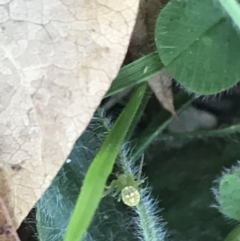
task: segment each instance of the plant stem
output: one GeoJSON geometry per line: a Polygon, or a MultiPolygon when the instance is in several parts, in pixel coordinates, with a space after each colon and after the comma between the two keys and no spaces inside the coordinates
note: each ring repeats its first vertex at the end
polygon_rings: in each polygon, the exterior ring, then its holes
{"type": "MultiPolygon", "coordinates": [[[[147,148],[154,140],[156,138],[162,133],[174,117],[172,114],[165,110],[161,111],[163,112],[158,113],[152,121],[144,131],[133,141],[134,145],[134,148],[132,154],[132,158],[135,159],[139,157],[147,148]]],[[[178,114],[182,112],[182,111],[192,103],[193,99],[193,98],[189,96],[184,92],[180,92],[176,97],[174,102],[177,115],[178,114]]]]}
{"type": "Polygon", "coordinates": [[[144,241],[164,241],[165,239],[166,233],[166,229],[165,224],[162,219],[159,215],[159,209],[156,200],[154,200],[151,196],[151,192],[149,188],[145,188],[141,190],[141,200],[140,202],[135,209],[135,210],[138,215],[139,216],[135,218],[136,227],[137,225],[138,229],[139,240],[144,241]]]}
{"type": "Polygon", "coordinates": [[[169,137],[178,139],[193,138],[215,137],[219,137],[229,135],[235,133],[239,133],[240,131],[240,125],[239,123],[237,124],[222,128],[210,130],[202,130],[185,132],[181,133],[165,134],[164,134],[160,137],[164,139],[166,138],[170,138],[169,137]]]}

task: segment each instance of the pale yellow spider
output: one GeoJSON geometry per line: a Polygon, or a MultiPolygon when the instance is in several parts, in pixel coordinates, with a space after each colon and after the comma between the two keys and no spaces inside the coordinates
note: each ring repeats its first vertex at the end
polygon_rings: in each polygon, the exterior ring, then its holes
{"type": "Polygon", "coordinates": [[[116,197],[118,194],[118,201],[122,200],[126,205],[132,207],[137,205],[140,201],[140,193],[138,189],[140,185],[145,181],[141,179],[141,174],[143,162],[143,155],[141,161],[141,162],[137,179],[135,179],[134,175],[130,174],[121,174],[117,176],[117,179],[112,181],[110,185],[106,187],[106,192],[105,190],[104,196],[111,194],[111,196],[116,197]]]}

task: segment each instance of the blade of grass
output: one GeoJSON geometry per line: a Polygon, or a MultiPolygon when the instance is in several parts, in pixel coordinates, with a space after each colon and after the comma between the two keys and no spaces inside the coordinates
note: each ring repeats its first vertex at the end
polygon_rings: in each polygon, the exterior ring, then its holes
{"type": "MultiPolygon", "coordinates": [[[[137,158],[140,154],[144,152],[144,151],[160,133],[167,127],[170,122],[174,117],[174,116],[167,111],[163,110],[158,114],[156,116],[149,125],[140,135],[134,142],[133,159],[137,158]]],[[[193,97],[189,97],[189,95],[183,92],[179,92],[174,102],[175,109],[177,114],[181,113],[186,107],[190,105],[193,100],[193,97]]]]}
{"type": "Polygon", "coordinates": [[[149,78],[164,68],[164,66],[160,60],[158,52],[153,52],[121,68],[117,76],[114,80],[109,90],[105,96],[106,97],[108,97],[126,89],[134,86],[148,80],[149,78]]]}
{"type": "Polygon", "coordinates": [[[90,166],[85,177],[81,191],[74,209],[74,211],[69,223],[69,224],[64,241],[80,241],[83,237],[89,226],[96,210],[98,206],[103,194],[106,181],[111,172],[116,158],[120,150],[129,128],[136,113],[141,103],[146,91],[147,84],[142,84],[135,90],[129,102],[111,129],[102,146],[90,166]]]}
{"type": "Polygon", "coordinates": [[[229,1],[223,0],[218,0],[219,2],[225,10],[232,20],[234,24],[238,27],[239,30],[240,28],[240,5],[238,1],[236,0],[227,0],[229,1]]]}
{"type": "Polygon", "coordinates": [[[140,105],[136,114],[133,119],[130,128],[129,126],[129,130],[126,137],[126,141],[127,141],[132,137],[132,133],[133,134],[136,127],[139,121],[142,116],[146,106],[152,94],[152,90],[151,92],[150,88],[147,88],[147,89],[140,105]]]}

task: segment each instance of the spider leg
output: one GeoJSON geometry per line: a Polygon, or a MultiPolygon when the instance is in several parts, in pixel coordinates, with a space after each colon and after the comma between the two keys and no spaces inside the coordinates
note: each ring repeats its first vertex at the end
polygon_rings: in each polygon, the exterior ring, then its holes
{"type": "Polygon", "coordinates": [[[139,184],[141,180],[142,170],[144,159],[144,154],[142,154],[139,168],[138,178],[137,179],[137,180],[139,184]]]}
{"type": "Polygon", "coordinates": [[[145,182],[145,180],[143,179],[141,180],[140,180],[138,184],[139,186],[145,182]]]}
{"type": "Polygon", "coordinates": [[[110,194],[112,191],[111,189],[104,191],[103,196],[104,197],[110,194]]]}
{"type": "Polygon", "coordinates": [[[107,189],[114,189],[116,187],[117,181],[118,180],[114,180],[110,183],[111,184],[105,187],[107,189]]]}
{"type": "Polygon", "coordinates": [[[122,198],[121,196],[121,192],[118,197],[117,201],[120,202],[122,198]]]}
{"type": "Polygon", "coordinates": [[[103,197],[107,196],[109,194],[113,191],[114,191],[114,190],[116,187],[116,182],[118,181],[114,180],[113,180],[110,185],[105,187],[106,190],[104,192],[103,197]]]}
{"type": "Polygon", "coordinates": [[[115,198],[118,194],[119,196],[119,190],[118,189],[116,190],[115,191],[112,195],[112,197],[114,197],[115,198]]]}

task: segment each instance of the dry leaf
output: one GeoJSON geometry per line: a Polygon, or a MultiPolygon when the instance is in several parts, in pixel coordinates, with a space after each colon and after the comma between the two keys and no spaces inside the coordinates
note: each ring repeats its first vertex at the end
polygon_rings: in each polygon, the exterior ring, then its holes
{"type": "Polygon", "coordinates": [[[176,112],[175,112],[173,100],[172,85],[172,79],[170,75],[165,71],[163,71],[159,73],[150,78],[149,82],[148,80],[149,85],[157,98],[164,108],[176,116],[176,112]]]}
{"type": "Polygon", "coordinates": [[[4,202],[2,198],[0,198],[0,241],[20,241],[20,240],[13,225],[12,221],[9,214],[4,202]]]}
{"type": "Polygon", "coordinates": [[[138,9],[138,0],[59,0],[51,1],[33,0],[0,0],[0,92],[0,180],[1,186],[0,195],[4,200],[16,227],[16,229],[49,185],[70,152],[76,139],[80,136],[89,122],[93,114],[117,73],[125,56],[138,9]]]}
{"type": "MultiPolygon", "coordinates": [[[[154,40],[154,33],[156,20],[158,15],[160,11],[164,6],[167,2],[167,0],[141,0],[140,5],[140,10],[138,14],[136,23],[131,40],[130,47],[129,51],[134,59],[136,59],[143,55],[147,54],[151,52],[155,49],[154,40]]],[[[173,97],[171,85],[172,83],[171,77],[165,72],[163,74],[162,72],[150,78],[148,82],[150,87],[164,108],[171,112],[174,116],[176,114],[173,103],[173,97]]]]}

